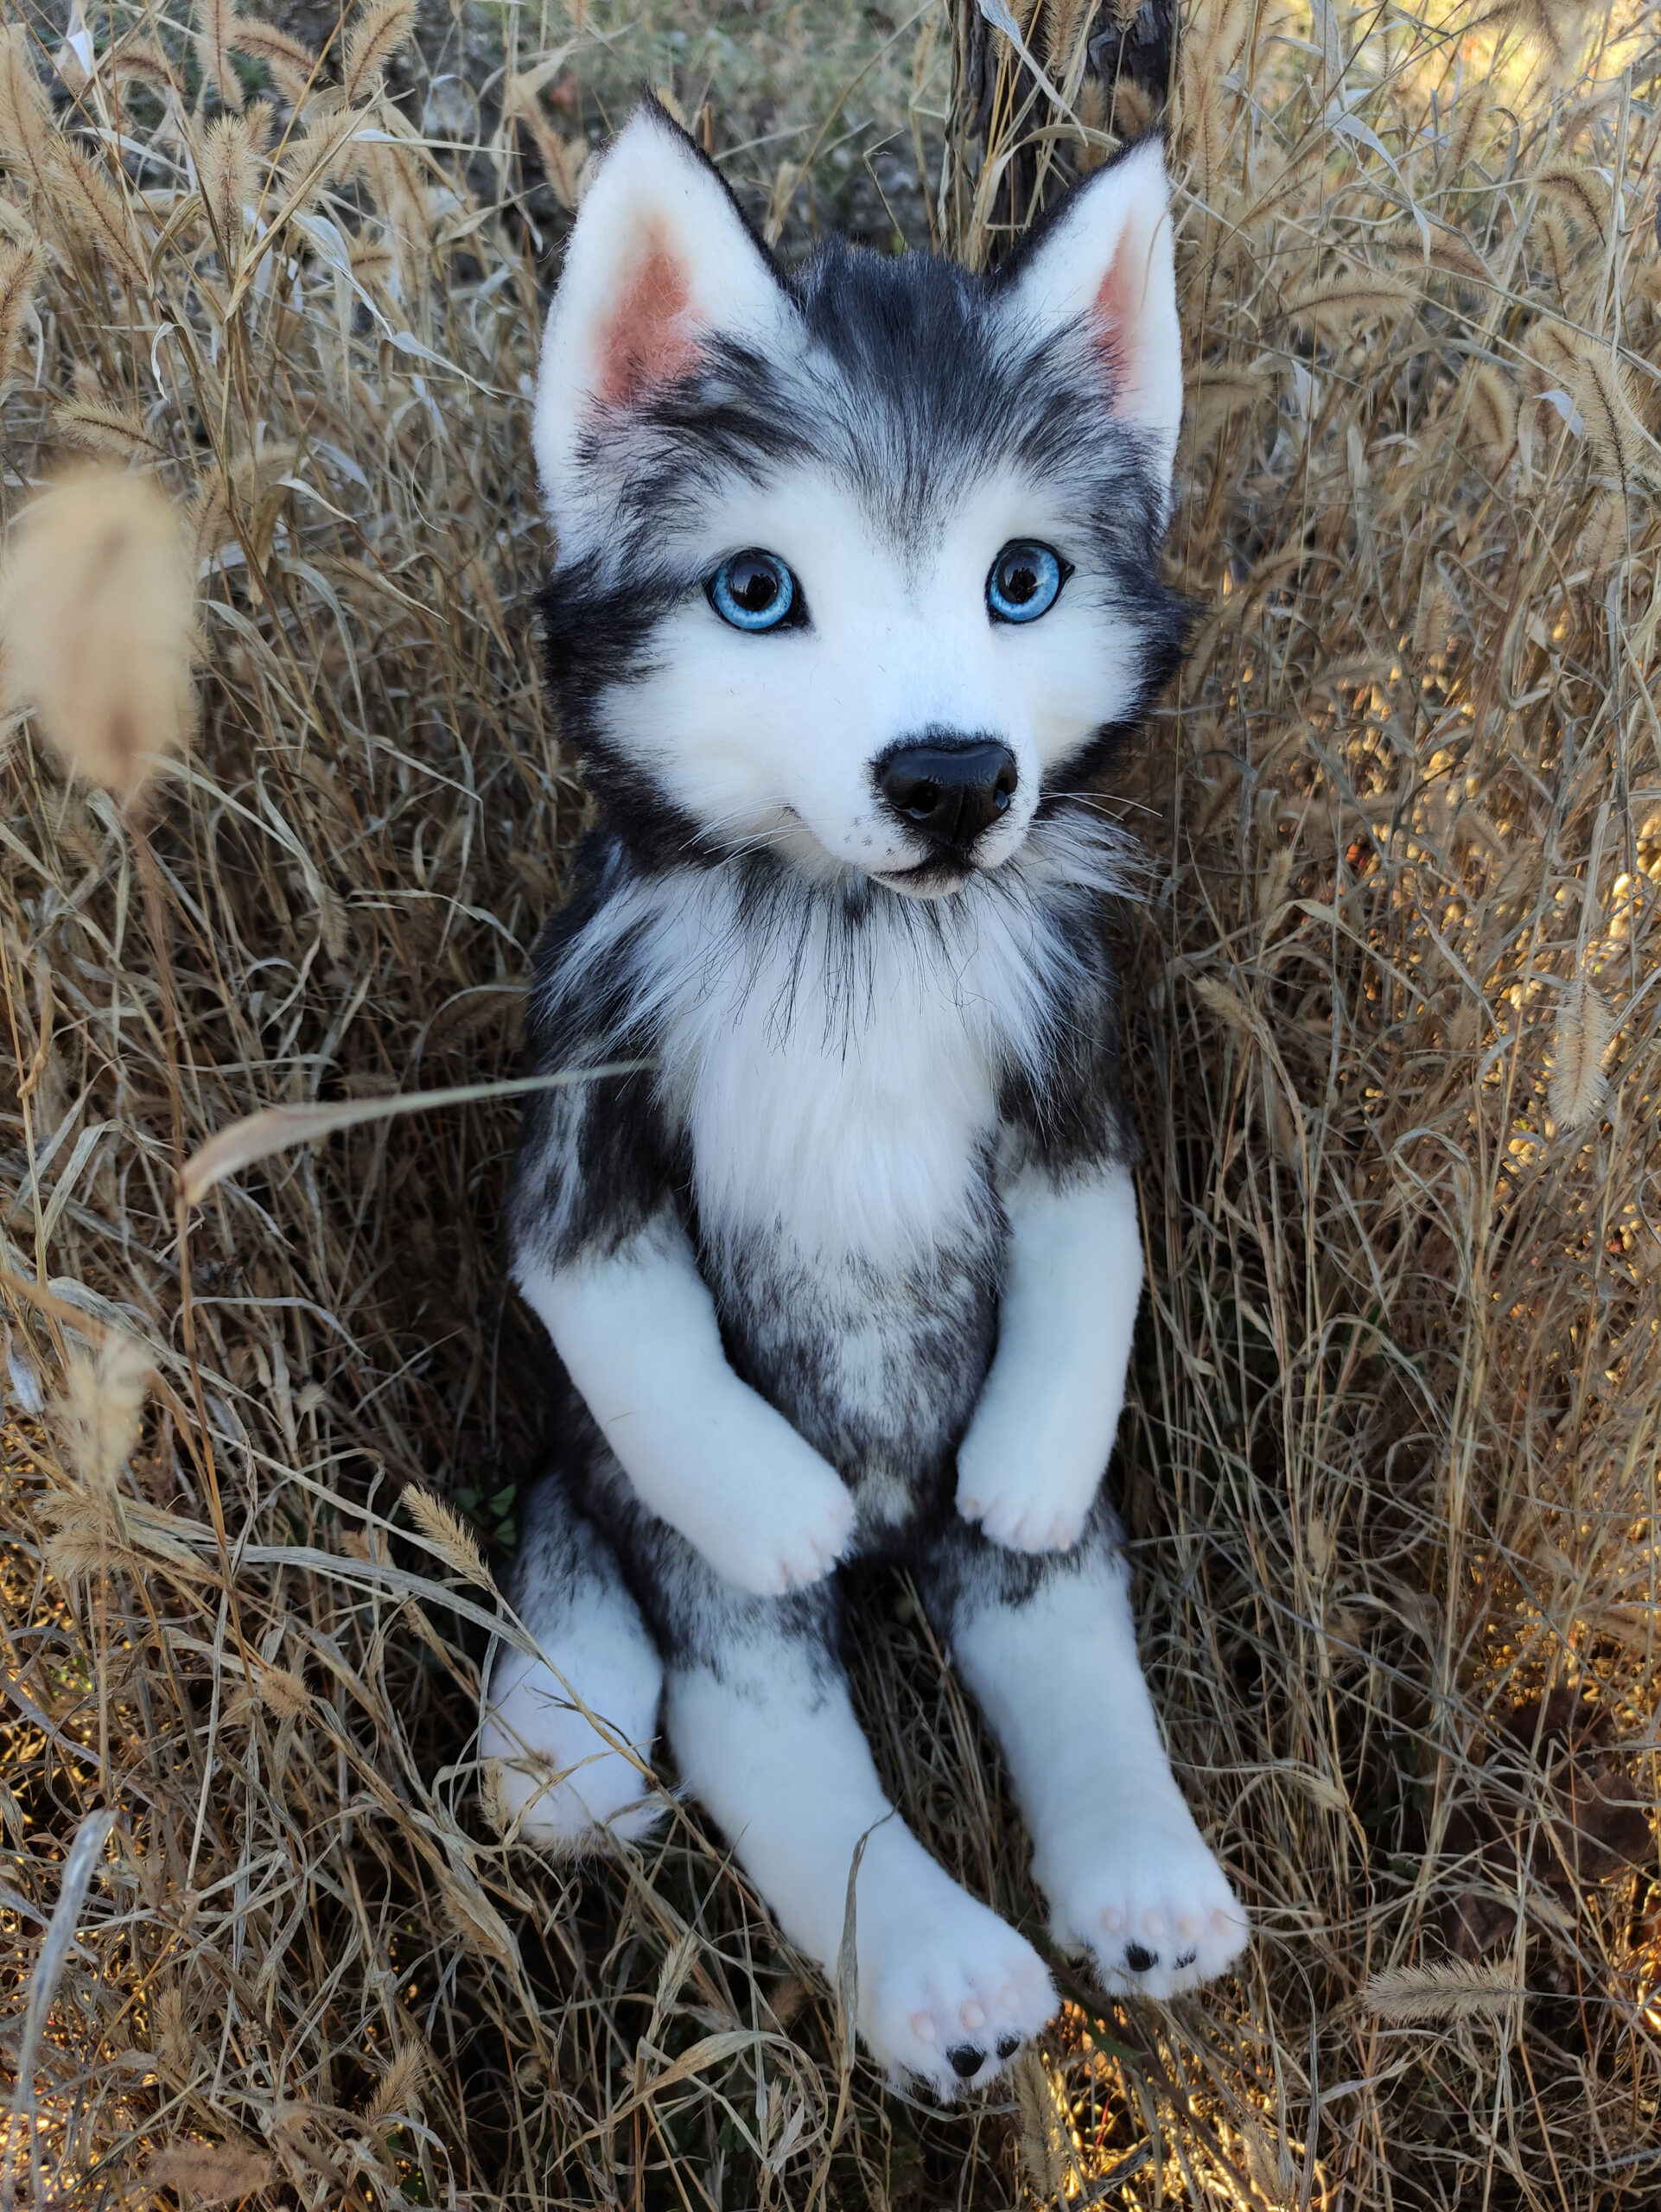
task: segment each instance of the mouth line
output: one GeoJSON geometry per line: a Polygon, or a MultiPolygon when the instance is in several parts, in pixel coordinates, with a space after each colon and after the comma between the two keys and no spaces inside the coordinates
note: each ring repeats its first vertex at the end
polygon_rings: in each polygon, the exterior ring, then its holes
{"type": "Polygon", "coordinates": [[[956,887],[981,871],[972,862],[938,854],[905,868],[888,870],[869,870],[874,880],[889,886],[923,885],[942,878],[956,887]]]}

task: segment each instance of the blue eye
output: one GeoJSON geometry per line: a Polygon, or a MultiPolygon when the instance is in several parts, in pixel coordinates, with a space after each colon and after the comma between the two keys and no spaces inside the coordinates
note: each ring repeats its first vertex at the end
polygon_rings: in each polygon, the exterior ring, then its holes
{"type": "Polygon", "coordinates": [[[1033,541],[1013,541],[1000,552],[987,578],[987,608],[995,620],[1013,623],[1028,623],[1041,618],[1054,603],[1072,569],[1051,548],[1033,541]]]}
{"type": "Polygon", "coordinates": [[[796,612],[800,618],[800,598],[795,578],[783,559],[766,550],[752,549],[729,557],[715,572],[704,587],[711,607],[724,621],[737,629],[755,633],[777,628],[796,612]]]}

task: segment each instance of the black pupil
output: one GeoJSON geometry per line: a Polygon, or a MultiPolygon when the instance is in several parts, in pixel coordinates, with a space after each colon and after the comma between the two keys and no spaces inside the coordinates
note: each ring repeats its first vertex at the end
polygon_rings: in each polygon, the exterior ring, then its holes
{"type": "Polygon", "coordinates": [[[1039,588],[1039,578],[1035,567],[1027,556],[1015,556],[1004,565],[1001,574],[1000,585],[1002,594],[1011,604],[1022,605],[1031,599],[1039,588]]]}
{"type": "Polygon", "coordinates": [[[730,579],[730,587],[734,599],[741,608],[751,613],[764,613],[779,597],[780,583],[777,573],[771,565],[757,561],[740,561],[734,565],[730,579]]]}

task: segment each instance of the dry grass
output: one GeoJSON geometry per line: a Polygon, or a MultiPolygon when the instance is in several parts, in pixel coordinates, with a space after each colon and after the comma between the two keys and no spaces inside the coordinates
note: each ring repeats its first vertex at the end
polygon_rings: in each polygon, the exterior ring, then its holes
{"type": "MultiPolygon", "coordinates": [[[[369,1125],[250,1167],[181,1213],[179,1162],[239,1114],[505,1076],[530,944],[582,811],[535,681],[529,599],[545,562],[525,433],[544,219],[575,187],[613,29],[513,10],[506,79],[486,37],[371,7],[314,62],[274,17],[100,7],[82,47],[14,3],[0,80],[0,298],[6,512],[39,715],[7,721],[0,975],[20,1078],[4,1104],[10,1412],[1,1497],[6,1656],[0,1948],[12,2097],[3,2187],[16,2202],[686,2206],[1123,2204],[1639,2207],[1656,2194],[1661,1912],[1653,1848],[1658,1210],[1655,877],[1661,868],[1655,191],[1660,60],[1645,15],[1531,3],[1353,16],[1205,0],[1188,22],[1175,142],[1192,394],[1173,563],[1198,608],[1194,656],[1122,797],[1155,859],[1158,890],[1130,949],[1152,1283],[1123,1473],[1149,1656],[1179,1763],[1252,1908],[1258,1942],[1240,1980],[1166,2011],[1075,2002],[1003,2101],[940,2115],[886,2093],[689,1808],[649,1854],[571,1876],[500,1847],[469,1749],[493,1592],[430,1489],[499,1538],[532,1443],[535,1339],[504,1296],[496,1226],[513,1109],[495,1098],[369,1125]],[[35,664],[97,646],[82,535],[29,514],[50,472],[89,454],[164,493],[200,568],[188,623],[195,721],[143,664],[143,762],[75,741],[75,698],[110,702],[110,656],[54,690],[35,664]],[[118,789],[65,780],[63,750],[118,789]]],[[[1026,44],[1068,109],[1059,118],[972,6],[907,28],[885,65],[926,153],[954,72],[947,168],[915,202],[973,259],[1107,141],[1083,45],[1111,10],[1020,0],[1026,44]]],[[[1023,1843],[974,1719],[903,1589],[862,1600],[866,1717],[901,1804],[955,1872],[1030,1923],[1023,1843]]],[[[682,88],[775,230],[806,219],[814,142],[757,154],[724,120],[720,78],[682,88]]]]}

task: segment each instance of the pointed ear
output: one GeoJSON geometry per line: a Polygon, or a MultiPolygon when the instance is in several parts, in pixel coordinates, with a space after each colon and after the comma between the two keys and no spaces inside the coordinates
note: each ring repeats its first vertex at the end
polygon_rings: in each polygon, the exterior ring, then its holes
{"type": "Polygon", "coordinates": [[[1148,441],[1162,487],[1169,485],[1182,409],[1181,347],[1174,279],[1174,233],[1161,139],[1143,138],[1077,187],[1014,272],[1015,311],[1042,334],[1081,322],[1099,349],[1111,410],[1148,441]]]}
{"type": "Polygon", "coordinates": [[[564,267],[546,326],[539,367],[534,435],[538,461],[549,504],[557,517],[570,486],[571,464],[581,433],[611,410],[626,410],[697,366],[704,347],[716,334],[763,342],[776,339],[789,311],[788,301],[766,251],[748,229],[723,183],[691,141],[655,100],[647,99],[613,143],[585,197],[568,244],[564,267]]]}

